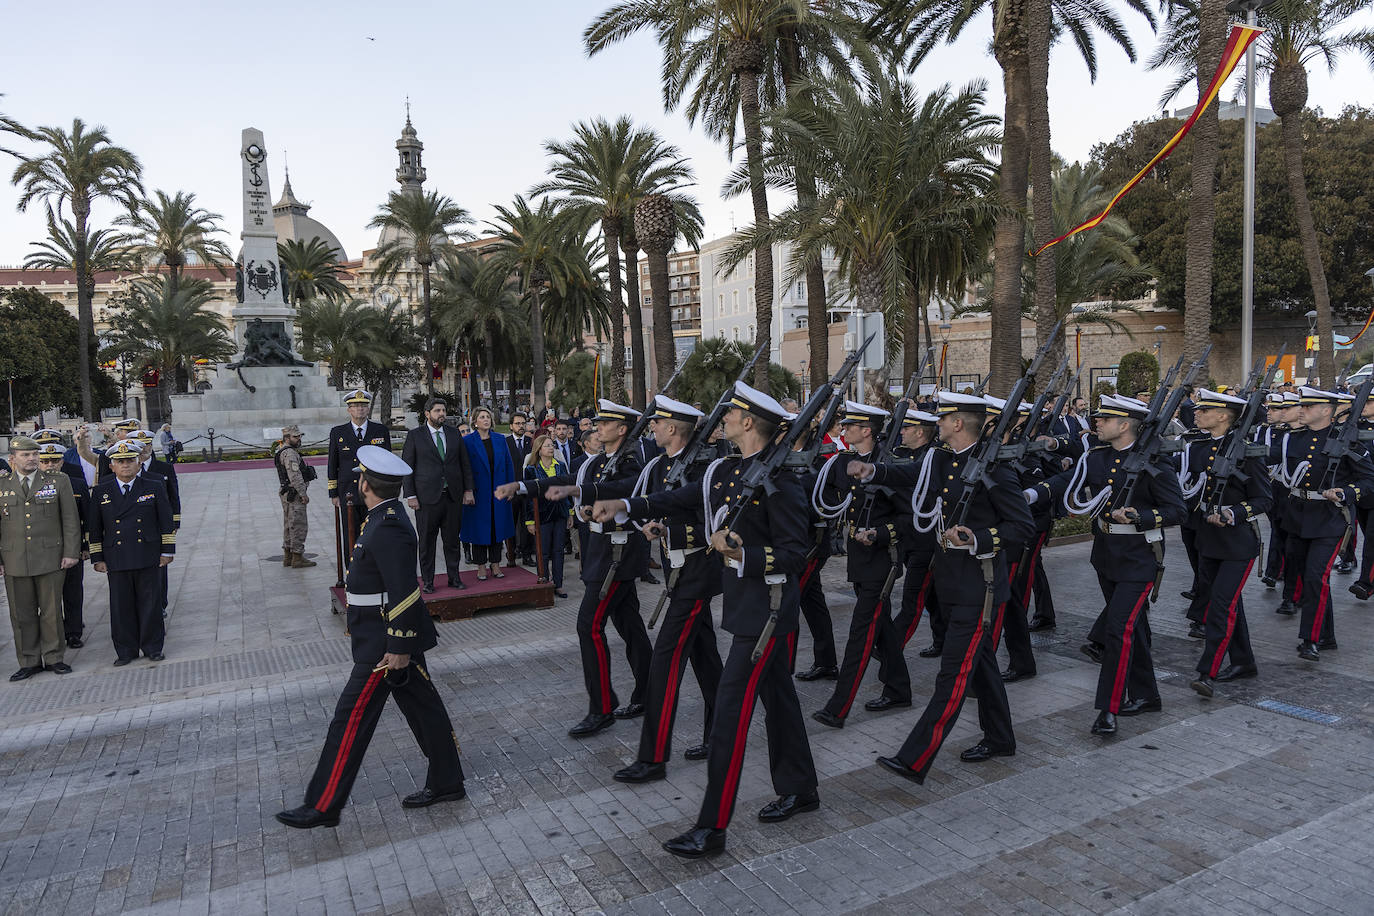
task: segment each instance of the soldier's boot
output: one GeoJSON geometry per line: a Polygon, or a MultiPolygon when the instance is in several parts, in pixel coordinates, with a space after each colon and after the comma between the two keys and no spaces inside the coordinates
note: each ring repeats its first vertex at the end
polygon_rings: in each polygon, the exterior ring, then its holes
{"type": "Polygon", "coordinates": [[[283,558],[282,563],[283,567],[292,567],[292,560],[293,552],[286,548],[283,548],[283,558]]]}
{"type": "Polygon", "coordinates": [[[293,552],[291,566],[293,568],[303,568],[314,567],[318,565],[315,561],[308,560],[303,553],[293,552]]]}

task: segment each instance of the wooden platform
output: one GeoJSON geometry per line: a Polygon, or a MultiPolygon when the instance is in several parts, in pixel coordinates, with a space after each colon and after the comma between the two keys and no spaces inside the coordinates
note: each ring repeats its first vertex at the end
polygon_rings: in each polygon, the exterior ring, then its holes
{"type": "MultiPolygon", "coordinates": [[[[522,567],[498,567],[506,576],[500,579],[490,578],[484,582],[478,581],[474,569],[464,569],[460,575],[467,588],[460,590],[449,587],[446,574],[437,574],[435,578],[435,593],[420,595],[431,615],[441,620],[467,619],[483,610],[514,607],[547,608],[555,603],[554,589],[551,582],[538,582],[534,573],[522,567]]],[[[343,613],[346,608],[345,590],[341,587],[330,587],[332,608],[336,614],[343,613]]]]}

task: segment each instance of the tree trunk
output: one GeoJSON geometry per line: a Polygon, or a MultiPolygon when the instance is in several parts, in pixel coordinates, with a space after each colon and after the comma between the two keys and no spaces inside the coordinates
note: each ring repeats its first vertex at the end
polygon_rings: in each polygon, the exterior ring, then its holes
{"type": "Polygon", "coordinates": [[[994,40],[994,53],[1003,71],[1005,99],[1004,126],[999,195],[1008,212],[997,219],[994,230],[993,294],[991,311],[990,392],[1005,395],[1022,373],[1021,319],[1022,293],[1021,272],[1025,236],[1023,218],[1026,206],[1029,146],[1029,71],[1021,2],[1011,0],[1006,6],[994,40]]]}
{"type": "Polygon", "coordinates": [[[485,327],[484,346],[486,364],[484,373],[488,381],[490,402],[489,407],[495,408],[498,385],[496,368],[494,335],[489,324],[485,327]]]}
{"type": "MultiPolygon", "coordinates": [[[[865,313],[878,312],[882,310],[885,286],[880,266],[874,264],[860,266],[858,279],[857,302],[860,310],[865,313]]],[[[858,400],[865,403],[876,403],[875,399],[870,401],[869,391],[884,390],[884,386],[873,384],[881,379],[884,373],[880,371],[865,374],[864,390],[858,392],[858,400]]],[[[855,340],[855,346],[861,345],[862,341],[855,340]]]]}
{"type": "Polygon", "coordinates": [[[646,251],[650,282],[652,311],[654,323],[654,347],[658,376],[658,386],[663,386],[676,370],[676,355],[675,340],[672,330],[672,311],[670,303],[668,249],[646,251]]]}
{"type": "Polygon", "coordinates": [[[1318,346],[1316,372],[1324,388],[1333,389],[1336,382],[1334,324],[1327,281],[1310,201],[1307,192],[1303,160],[1302,114],[1308,95],[1308,80],[1306,71],[1300,62],[1274,67],[1270,80],[1270,105],[1281,120],[1281,131],[1286,177],[1293,204],[1305,261],[1313,291],[1314,308],[1317,314],[1318,346]]]}
{"type": "Polygon", "coordinates": [[[469,369],[468,377],[469,393],[469,411],[479,405],[481,401],[480,386],[479,386],[476,360],[471,358],[471,351],[469,351],[469,357],[468,361],[469,369]]]}
{"type": "MultiPolygon", "coordinates": [[[[760,69],[750,63],[735,70],[739,85],[740,108],[745,137],[746,156],[755,228],[761,235],[766,235],[770,221],[763,166],[763,143],[761,123],[759,80],[760,69]]],[[[765,356],[755,365],[753,386],[765,393],[769,392],[768,373],[771,357],[771,340],[774,288],[772,251],[770,244],[762,244],[755,248],[755,277],[756,347],[765,347],[765,356]]],[[[738,52],[746,57],[754,51],[755,47],[741,47],[738,52]]],[[[756,42],[736,42],[736,45],[759,46],[756,42]]],[[[757,51],[761,60],[762,48],[758,46],[757,51]]]]}
{"type": "Polygon", "coordinates": [[[433,352],[431,293],[431,276],[429,264],[421,264],[422,274],[422,287],[424,322],[425,381],[427,394],[432,396],[434,392],[433,371],[434,367],[433,352]]]}
{"type": "MultiPolygon", "coordinates": [[[[91,373],[93,368],[90,350],[94,336],[92,299],[83,283],[77,283],[78,309],[78,361],[79,385],[82,415],[91,423],[99,420],[93,406],[91,373]]],[[[89,198],[79,196],[72,199],[71,204],[76,227],[75,248],[75,277],[86,277],[88,256],[87,245],[87,222],[90,210],[89,198]]]]}
{"type": "MultiPolygon", "coordinates": [[[[1216,105],[1212,105],[1196,121],[1191,132],[1193,143],[1189,212],[1185,240],[1184,343],[1185,363],[1197,360],[1210,340],[1214,229],[1215,217],[1214,187],[1218,156],[1219,120],[1216,105]]],[[[1222,0],[1200,0],[1196,82],[1200,97],[1210,82],[1219,63],[1227,35],[1227,13],[1222,0]]]]}
{"type": "Polygon", "coordinates": [[[532,388],[532,409],[537,415],[545,406],[545,391],[546,373],[544,343],[542,328],[542,307],[539,284],[535,283],[529,287],[532,294],[531,307],[532,388]]]}
{"type": "Polygon", "coordinates": [[[342,390],[344,386],[344,373],[342,364],[335,358],[331,357],[330,378],[330,384],[338,390],[342,390]]]}
{"type": "Polygon", "coordinates": [[[607,258],[611,317],[611,343],[608,394],[613,401],[623,404],[625,400],[625,369],[624,360],[625,312],[622,294],[621,264],[619,246],[619,225],[615,220],[602,218],[603,246],[607,258]]]}
{"type": "Polygon", "coordinates": [[[919,282],[915,277],[909,276],[910,297],[902,314],[903,322],[903,378],[908,381],[918,368],[922,352],[920,340],[919,305],[919,282]]]}
{"type": "MultiPolygon", "coordinates": [[[[1028,0],[1026,9],[1027,17],[1028,64],[1031,79],[1029,120],[1030,144],[1029,160],[1034,246],[1037,250],[1056,236],[1053,204],[1052,151],[1048,96],[1048,83],[1051,48],[1051,0],[1028,0]]],[[[1056,248],[1050,248],[1035,258],[1034,310],[1037,348],[1045,345],[1058,319],[1056,276],[1056,248]]],[[[1063,357],[1063,335],[1052,341],[1047,356],[1046,366],[1056,367],[1063,357]]]]}
{"type": "Polygon", "coordinates": [[[639,285],[638,248],[628,233],[622,237],[622,250],[625,255],[625,288],[631,334],[631,406],[640,411],[644,411],[647,398],[647,368],[645,358],[642,303],[639,285]]]}
{"type": "Polygon", "coordinates": [[[379,422],[389,427],[390,419],[393,411],[394,389],[394,380],[391,372],[386,372],[380,379],[378,394],[378,401],[380,406],[379,417],[379,422]]]}

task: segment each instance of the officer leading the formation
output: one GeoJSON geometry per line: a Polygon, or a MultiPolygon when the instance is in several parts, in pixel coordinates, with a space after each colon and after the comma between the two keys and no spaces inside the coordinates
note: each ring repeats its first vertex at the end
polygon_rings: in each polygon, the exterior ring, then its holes
{"type": "Polygon", "coordinates": [[[366,511],[357,486],[357,476],[354,470],[357,450],[368,444],[391,450],[390,432],[383,424],[368,419],[372,402],[372,394],[359,387],[346,393],[344,399],[349,415],[349,421],[330,429],[327,457],[327,492],[334,507],[341,512],[341,530],[345,543],[342,550],[345,568],[351,559],[351,544],[348,539],[357,537],[366,511]]]}
{"type": "Polygon", "coordinates": [[[464,774],[450,718],[426,668],[423,653],[437,644],[437,633],[416,584],[417,535],[399,499],[403,478],[413,471],[407,463],[380,446],[363,445],[356,450],[356,484],[367,511],[349,564],[346,582],[348,627],[354,664],[328,730],[325,746],[306,792],[304,805],[276,814],[281,824],[302,829],[337,825],[388,697],[393,694],[429,764],[424,788],[403,798],[402,807],[419,808],[465,797],[464,774]]]}

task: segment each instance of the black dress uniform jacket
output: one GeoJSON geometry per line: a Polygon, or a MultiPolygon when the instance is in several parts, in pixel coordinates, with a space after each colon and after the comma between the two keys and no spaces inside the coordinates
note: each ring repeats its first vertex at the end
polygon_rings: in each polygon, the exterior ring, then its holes
{"type": "Polygon", "coordinates": [[[179,490],[179,484],[174,465],[157,458],[150,458],[145,466],[141,467],[139,475],[163,482],[172,510],[174,528],[180,530],[182,505],[179,490]]]}
{"type": "Polygon", "coordinates": [[[1297,493],[1335,487],[1343,491],[1345,505],[1353,510],[1356,505],[1367,506],[1374,500],[1374,464],[1368,456],[1354,449],[1340,460],[1334,480],[1325,479],[1329,460],[1321,451],[1335,426],[1328,426],[1320,431],[1304,428],[1288,431],[1278,446],[1279,463],[1284,465],[1284,475],[1291,475],[1302,461],[1309,461],[1309,469],[1293,485],[1284,507],[1283,526],[1290,535],[1310,539],[1343,536],[1347,526],[1339,507],[1327,500],[1300,498],[1297,493]]]}
{"type": "Polygon", "coordinates": [[[852,450],[841,451],[831,465],[824,486],[828,494],[827,501],[836,502],[846,493],[852,497],[846,510],[845,521],[847,532],[847,576],[850,582],[884,582],[893,564],[891,550],[894,546],[901,550],[901,533],[909,518],[909,495],[903,499],[893,488],[877,483],[864,484],[848,476],[846,468],[851,460],[871,461],[871,455],[862,455],[852,450]],[[876,536],[870,546],[855,540],[856,531],[873,528],[876,536]]]}
{"type": "MultiPolygon", "coordinates": [[[[590,532],[582,558],[580,577],[584,582],[603,583],[614,559],[610,533],[617,531],[628,531],[628,541],[622,546],[620,562],[613,581],[633,581],[643,576],[648,571],[648,542],[629,522],[623,525],[608,522],[602,525],[602,534],[590,532]]],[[[577,474],[540,478],[535,482],[525,481],[526,487],[536,489],[541,497],[551,485],[575,485],[579,475],[582,481],[581,503],[588,505],[601,498],[616,498],[617,487],[609,487],[607,496],[602,495],[598,488],[602,484],[616,484],[627,480],[631,486],[642,470],[638,448],[623,442],[622,449],[628,448],[611,479],[604,476],[609,456],[605,454],[590,457],[577,474]]]]}
{"type": "Polygon", "coordinates": [[[437,644],[437,632],[421,597],[416,577],[417,535],[409,517],[396,499],[377,504],[368,512],[352,554],[346,577],[346,590],[351,595],[385,595],[381,605],[348,605],[348,627],[351,635],[353,660],[359,664],[376,664],[386,653],[419,655],[437,644]]]}
{"type": "Polygon", "coordinates": [[[362,439],[357,438],[355,426],[350,422],[335,426],[330,430],[327,463],[327,495],[331,498],[343,498],[352,495],[361,508],[362,503],[357,491],[357,475],[353,469],[356,465],[356,449],[362,445],[374,445],[391,450],[392,446],[389,430],[382,424],[368,419],[364,427],[362,439]]]}
{"type": "Polygon", "coordinates": [[[1217,559],[1241,560],[1256,557],[1261,546],[1256,521],[1272,508],[1271,488],[1263,460],[1257,457],[1245,459],[1241,469],[1243,481],[1233,475],[1224,485],[1219,501],[1220,505],[1231,509],[1235,517],[1234,525],[1220,528],[1207,522],[1204,514],[1206,507],[1217,500],[1217,488],[1223,485],[1210,478],[1211,466],[1226,439],[1210,438],[1189,443],[1189,474],[1209,473],[1209,479],[1200,492],[1186,502],[1189,518],[1196,531],[1196,547],[1200,555],[1217,559]]]}
{"type": "Polygon", "coordinates": [[[118,479],[112,476],[98,482],[91,493],[87,525],[92,563],[106,563],[108,570],[119,572],[158,566],[162,555],[175,555],[175,531],[170,500],[161,481],[142,476],[134,477],[128,495],[123,495],[118,479]]]}

